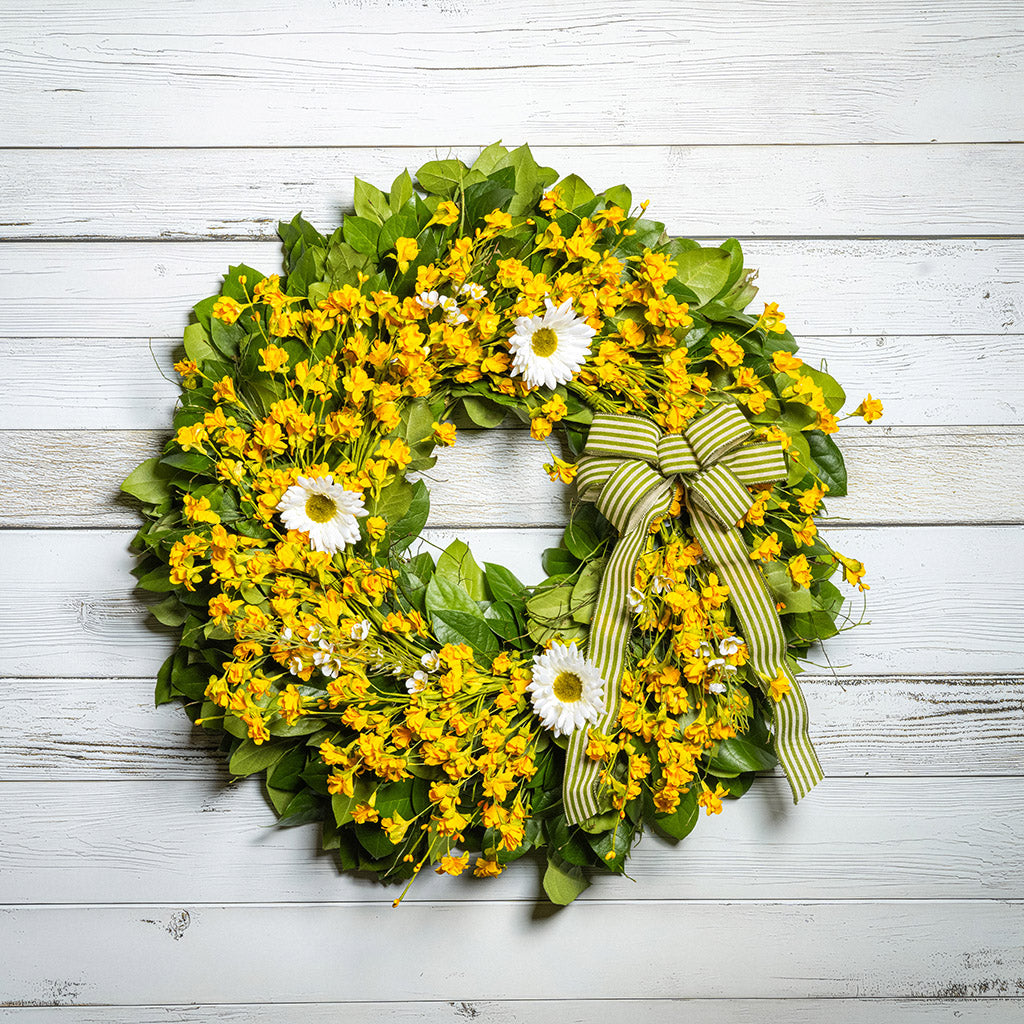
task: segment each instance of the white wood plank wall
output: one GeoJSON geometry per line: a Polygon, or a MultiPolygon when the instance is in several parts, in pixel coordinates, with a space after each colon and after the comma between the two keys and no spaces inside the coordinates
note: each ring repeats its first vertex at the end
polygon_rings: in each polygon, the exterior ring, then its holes
{"type": "MultiPolygon", "coordinates": [[[[18,1024],[425,1021],[754,1024],[1024,1020],[1024,521],[1024,200],[1024,10],[1018,0],[837,0],[661,2],[510,0],[167,1],[1,0],[0,18],[0,1022],[18,1024]],[[151,709],[152,677],[171,640],[149,624],[127,573],[134,512],[116,493],[120,478],[159,445],[175,398],[166,371],[192,301],[212,292],[229,260],[277,270],[276,220],[299,211],[328,228],[351,200],[353,173],[386,185],[400,169],[449,152],[469,156],[493,139],[534,144],[544,162],[604,187],[625,180],[677,234],[742,238],[766,296],[779,300],[810,358],[825,359],[856,401],[868,389],[887,404],[882,424],[845,431],[852,494],[832,504],[832,538],[870,565],[869,622],[817,655],[806,688],[827,781],[795,810],[776,774],[674,849],[646,838],[626,879],[600,879],[574,907],[554,914],[536,903],[537,870],[521,863],[494,884],[424,879],[397,913],[386,890],[336,873],[307,829],[277,830],[255,784],[228,786],[222,761],[175,708],[151,709]]],[[[436,536],[459,535],[528,574],[562,518],[564,495],[539,472],[536,446],[512,431],[467,437],[431,474],[436,536]],[[471,502],[458,477],[488,471],[494,489],[471,502]],[[511,474],[519,501],[506,501],[494,465],[511,474]]]]}

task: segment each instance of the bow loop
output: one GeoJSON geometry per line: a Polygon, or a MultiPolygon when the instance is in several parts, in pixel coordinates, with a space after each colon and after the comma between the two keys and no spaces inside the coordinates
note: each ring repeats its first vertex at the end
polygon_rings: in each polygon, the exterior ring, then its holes
{"type": "Polygon", "coordinates": [[[750,493],[733,472],[719,461],[707,469],[696,474],[687,481],[690,499],[726,527],[734,526],[749,510],[753,503],[750,493]]]}
{"type": "Polygon", "coordinates": [[[722,455],[736,447],[752,433],[752,427],[738,407],[731,404],[721,404],[706,414],[694,420],[684,431],[685,436],[701,465],[707,467],[717,461],[722,455]]]}

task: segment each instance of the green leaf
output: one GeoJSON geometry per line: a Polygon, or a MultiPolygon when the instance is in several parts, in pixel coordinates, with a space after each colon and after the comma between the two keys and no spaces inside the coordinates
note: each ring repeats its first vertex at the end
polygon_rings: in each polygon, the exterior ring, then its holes
{"type": "Polygon", "coordinates": [[[709,761],[709,770],[715,773],[722,771],[738,775],[745,772],[767,771],[773,769],[778,762],[777,758],[771,751],[756,745],[741,736],[720,741],[713,757],[709,761]]]}
{"type": "Polygon", "coordinates": [[[818,468],[818,474],[823,482],[829,486],[828,497],[839,497],[847,495],[847,472],[842,454],[830,437],[819,430],[815,430],[805,433],[810,456],[818,468]]]}
{"type": "Polygon", "coordinates": [[[487,607],[484,612],[484,616],[489,626],[496,635],[506,640],[513,641],[520,637],[520,628],[512,612],[511,607],[503,602],[495,602],[487,607]]]}
{"type": "Polygon", "coordinates": [[[771,561],[764,564],[760,569],[776,600],[784,603],[783,615],[810,611],[813,607],[813,600],[810,590],[795,583],[790,576],[786,564],[778,561],[771,561]]]}
{"type": "Polygon", "coordinates": [[[581,177],[575,174],[570,174],[558,182],[557,189],[559,193],[561,205],[571,211],[594,197],[594,192],[581,177]]]}
{"type": "Polygon", "coordinates": [[[431,161],[423,165],[416,173],[416,178],[425,191],[450,199],[457,196],[468,184],[483,180],[485,176],[478,171],[470,171],[461,160],[450,159],[446,160],[431,161]]]}
{"type": "Polygon", "coordinates": [[[173,592],[161,601],[149,606],[149,611],[161,624],[173,628],[178,628],[183,624],[188,614],[187,610],[173,592]]]}
{"type": "Polygon", "coordinates": [[[355,177],[354,182],[354,207],[356,216],[381,224],[390,216],[391,211],[384,195],[378,188],[355,177]]]}
{"type": "Polygon", "coordinates": [[[289,748],[289,744],[266,742],[257,745],[253,740],[247,738],[242,743],[233,753],[229,762],[229,771],[236,776],[248,776],[264,770],[276,764],[285,754],[289,748]]]}
{"type": "Polygon", "coordinates": [[[606,564],[606,559],[602,558],[591,562],[584,568],[572,591],[570,606],[574,620],[579,623],[585,625],[590,623],[595,609],[600,590],[606,564]]]}
{"type": "Polygon", "coordinates": [[[610,187],[604,190],[603,194],[609,205],[616,205],[620,207],[628,213],[632,205],[632,198],[631,191],[625,184],[610,187]]]}
{"type": "Polygon", "coordinates": [[[549,856],[543,880],[543,889],[552,903],[559,906],[567,906],[591,885],[581,868],[549,856]]]}
{"type": "Polygon", "coordinates": [[[407,169],[395,178],[389,194],[389,204],[392,213],[396,213],[413,197],[413,185],[411,177],[407,169]]]}
{"type": "Polygon", "coordinates": [[[172,655],[163,662],[158,672],[154,696],[154,706],[158,707],[175,699],[172,683],[172,672],[176,655],[172,655]]]}
{"type": "Polygon", "coordinates": [[[553,547],[545,550],[542,554],[541,563],[544,570],[549,576],[569,574],[575,571],[579,564],[579,560],[569,551],[561,547],[553,547]]]}
{"type": "Polygon", "coordinates": [[[698,298],[699,305],[703,305],[715,298],[728,282],[732,265],[733,257],[730,252],[719,248],[696,248],[684,252],[677,257],[677,279],[695,294],[698,298]]]}
{"type": "Polygon", "coordinates": [[[473,601],[481,601],[487,599],[487,590],[485,573],[476,562],[468,546],[464,541],[456,539],[438,557],[435,573],[436,577],[454,583],[468,594],[473,601]]]}
{"type": "Polygon", "coordinates": [[[494,171],[508,165],[509,152],[499,141],[489,145],[483,149],[473,164],[471,169],[476,170],[485,175],[490,174],[494,171]]]}
{"type": "Polygon", "coordinates": [[[462,398],[463,406],[467,415],[473,423],[480,427],[491,428],[499,426],[505,419],[507,412],[506,408],[483,396],[467,395],[462,398]]]}
{"type": "Polygon", "coordinates": [[[598,533],[594,526],[591,518],[581,514],[577,514],[572,517],[563,534],[563,543],[570,553],[581,561],[585,561],[592,557],[603,544],[603,539],[598,533]]]}
{"type": "Polygon", "coordinates": [[[524,604],[526,593],[526,588],[512,572],[500,564],[484,562],[486,581],[495,600],[506,602],[514,607],[520,607],[524,604]]]}
{"type": "Polygon", "coordinates": [[[184,331],[183,344],[186,356],[199,364],[211,360],[216,360],[220,357],[210,343],[206,329],[199,322],[187,326],[184,331]]]}
{"type": "Polygon", "coordinates": [[[809,443],[810,433],[798,432],[789,434],[790,444],[786,452],[789,466],[787,482],[788,486],[792,486],[800,482],[810,469],[810,461],[811,457],[809,443]]]}
{"type": "Polygon", "coordinates": [[[161,464],[160,456],[144,460],[122,483],[121,490],[149,504],[157,504],[170,497],[169,483],[175,475],[173,469],[161,464]]]}
{"type": "Polygon", "coordinates": [[[787,626],[792,630],[796,637],[806,643],[813,643],[820,640],[828,639],[837,634],[838,630],[830,614],[822,610],[816,610],[795,615],[784,620],[787,626]]]}
{"type": "Polygon", "coordinates": [[[473,650],[489,659],[498,654],[498,644],[496,638],[487,623],[480,608],[462,587],[435,572],[426,589],[426,607],[431,616],[432,627],[436,637],[442,643],[468,643],[473,650]]]}
{"type": "Polygon", "coordinates": [[[371,254],[376,256],[381,229],[378,223],[369,219],[356,216],[346,216],[342,225],[345,242],[358,253],[371,254]]]}
{"type": "Polygon", "coordinates": [[[673,813],[665,815],[656,815],[653,820],[655,829],[671,839],[680,840],[686,837],[694,828],[698,820],[699,810],[697,799],[696,785],[691,785],[690,789],[681,795],[680,803],[673,813]]]}

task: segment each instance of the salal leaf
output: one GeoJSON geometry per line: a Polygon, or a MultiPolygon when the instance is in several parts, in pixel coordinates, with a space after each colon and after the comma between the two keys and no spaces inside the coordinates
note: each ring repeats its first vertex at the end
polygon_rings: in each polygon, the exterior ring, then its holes
{"type": "Polygon", "coordinates": [[[455,539],[438,558],[435,573],[438,578],[452,582],[464,590],[473,601],[483,601],[488,597],[485,573],[476,562],[468,546],[463,540],[455,539]]]}
{"type": "Polygon", "coordinates": [[[677,258],[676,278],[698,297],[698,304],[703,305],[716,297],[728,284],[733,265],[733,254],[725,249],[717,248],[694,248],[680,254],[677,258]]]}
{"type": "Polygon", "coordinates": [[[549,857],[543,880],[543,886],[546,894],[553,904],[560,906],[567,906],[589,887],[590,883],[581,868],[567,863],[559,858],[549,857]]]}

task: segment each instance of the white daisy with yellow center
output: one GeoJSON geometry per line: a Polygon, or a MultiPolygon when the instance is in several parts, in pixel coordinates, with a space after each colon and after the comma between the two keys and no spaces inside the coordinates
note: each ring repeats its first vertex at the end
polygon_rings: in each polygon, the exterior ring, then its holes
{"type": "Polygon", "coordinates": [[[287,489],[277,506],[286,529],[307,532],[312,550],[335,553],[358,542],[361,537],[356,517],[367,515],[362,497],[334,482],[332,475],[321,477],[298,477],[296,484],[287,489]]]}
{"type": "Polygon", "coordinates": [[[545,298],[546,310],[542,316],[516,318],[514,334],[510,337],[510,350],[513,356],[512,373],[521,376],[529,386],[555,388],[558,384],[570,382],[587,359],[595,329],[574,314],[571,298],[556,307],[549,298],[545,298]]]}
{"type": "Polygon", "coordinates": [[[543,725],[558,736],[565,736],[586,725],[597,723],[603,708],[605,683],[596,666],[577,649],[575,642],[565,645],[555,640],[547,651],[535,656],[532,678],[527,687],[535,714],[540,718],[543,725]]]}

